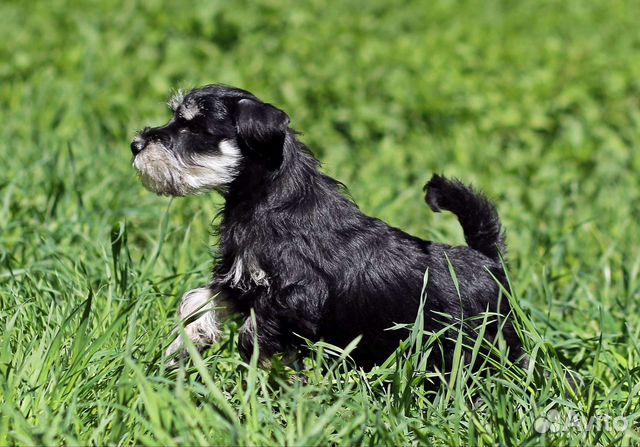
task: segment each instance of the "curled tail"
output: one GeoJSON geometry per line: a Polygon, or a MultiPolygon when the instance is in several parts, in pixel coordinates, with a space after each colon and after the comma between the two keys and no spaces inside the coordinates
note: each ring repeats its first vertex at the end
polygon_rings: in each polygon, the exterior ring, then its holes
{"type": "Polygon", "coordinates": [[[482,253],[495,261],[500,261],[500,255],[506,255],[505,237],[496,208],[484,195],[457,180],[450,180],[440,175],[434,175],[424,187],[426,194],[425,199],[430,208],[435,212],[443,210],[448,210],[456,215],[462,227],[468,246],[482,253]]]}

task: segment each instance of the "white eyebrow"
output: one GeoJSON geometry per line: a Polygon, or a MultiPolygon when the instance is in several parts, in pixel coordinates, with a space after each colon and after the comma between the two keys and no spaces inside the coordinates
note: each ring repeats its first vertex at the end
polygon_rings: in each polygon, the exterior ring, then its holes
{"type": "Polygon", "coordinates": [[[187,120],[191,120],[200,113],[200,108],[198,104],[192,99],[182,102],[182,105],[180,109],[180,114],[183,118],[187,120]]]}
{"type": "Polygon", "coordinates": [[[180,106],[183,103],[184,99],[184,92],[181,90],[177,90],[170,98],[167,103],[170,108],[175,112],[180,106]]]}

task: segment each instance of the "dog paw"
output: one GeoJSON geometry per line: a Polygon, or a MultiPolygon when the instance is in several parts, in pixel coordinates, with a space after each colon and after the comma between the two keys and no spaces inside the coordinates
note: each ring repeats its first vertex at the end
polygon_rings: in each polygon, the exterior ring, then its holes
{"type": "Polygon", "coordinates": [[[177,367],[181,361],[185,359],[187,354],[184,344],[181,337],[177,337],[165,351],[165,355],[167,359],[167,364],[168,368],[173,369],[177,367]]]}
{"type": "Polygon", "coordinates": [[[212,298],[214,294],[211,289],[205,287],[203,288],[195,289],[184,295],[180,308],[180,317],[184,325],[184,332],[179,334],[167,349],[165,354],[168,359],[168,367],[175,367],[179,362],[188,356],[188,351],[185,345],[184,337],[188,338],[198,351],[202,351],[216,343],[218,341],[221,331],[217,315],[213,308],[212,298]]]}

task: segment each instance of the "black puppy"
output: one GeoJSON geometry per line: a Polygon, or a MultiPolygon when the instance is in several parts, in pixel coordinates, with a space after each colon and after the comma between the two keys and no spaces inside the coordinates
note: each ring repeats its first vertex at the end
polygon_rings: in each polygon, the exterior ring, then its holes
{"type": "MultiPolygon", "coordinates": [[[[274,354],[296,351],[300,344],[299,336],[345,346],[359,335],[363,337],[351,357],[366,369],[385,360],[408,334],[401,330],[386,330],[398,323],[414,323],[420,303],[423,280],[428,269],[425,309],[425,330],[436,332],[450,324],[463,321],[467,339],[473,343],[475,323],[470,320],[487,312],[493,313],[483,335],[491,343],[500,329],[510,348],[509,357],[514,361],[521,353],[521,344],[511,322],[508,300],[501,296],[498,282],[507,285],[499,254],[505,250],[503,233],[495,207],[482,195],[459,182],[435,175],[425,186],[427,202],[433,211],[447,210],[457,214],[469,247],[453,247],[419,239],[361,213],[356,205],[343,194],[341,184],[319,172],[319,163],[290,129],[288,114],[245,91],[215,84],[174,96],[169,103],[175,114],[165,127],[145,128],[131,144],[135,165],[146,187],[157,194],[179,196],[217,190],[226,198],[220,230],[220,254],[210,285],[186,293],[179,310],[182,320],[191,317],[184,331],[200,349],[215,343],[220,333],[221,307],[247,317],[239,333],[239,350],[245,356],[250,356],[257,338],[261,357],[265,362],[274,354]],[[253,326],[250,310],[254,310],[257,327],[253,326]]],[[[432,358],[433,366],[448,368],[453,352],[451,337],[443,337],[432,358]]],[[[168,354],[184,351],[180,336],[168,349],[168,354]]]]}

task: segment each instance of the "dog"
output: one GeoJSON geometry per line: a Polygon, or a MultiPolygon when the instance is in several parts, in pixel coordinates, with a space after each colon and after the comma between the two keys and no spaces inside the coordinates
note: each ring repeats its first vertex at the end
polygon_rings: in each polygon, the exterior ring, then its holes
{"type": "MultiPolygon", "coordinates": [[[[508,347],[508,357],[514,362],[522,353],[522,343],[514,326],[511,306],[502,292],[508,286],[501,256],[505,251],[505,236],[495,207],[485,196],[458,181],[435,174],[424,187],[426,203],[435,213],[446,209],[458,217],[468,246],[451,246],[420,239],[363,214],[346,193],[342,184],[320,172],[320,164],[289,126],[289,115],[242,89],[221,85],[211,85],[173,96],[169,102],[174,115],[165,126],[143,129],[132,142],[133,164],[146,188],[159,195],[182,196],[218,191],[225,199],[219,227],[219,250],[211,283],[184,294],[178,314],[185,323],[185,333],[200,350],[213,345],[220,337],[222,321],[232,314],[241,314],[245,320],[238,332],[238,349],[243,358],[251,358],[256,340],[261,361],[268,363],[274,354],[297,353],[305,340],[322,340],[342,348],[361,336],[351,356],[358,366],[369,369],[384,362],[407,336],[407,330],[389,330],[393,325],[413,323],[422,308],[426,333],[449,332],[448,325],[463,324],[468,345],[481,336],[491,345],[501,332],[508,347]],[[481,335],[476,321],[488,314],[481,335]]],[[[440,337],[429,361],[434,369],[451,367],[456,335],[440,337]]],[[[178,336],[166,352],[173,359],[185,352],[183,339],[178,336]]]]}

